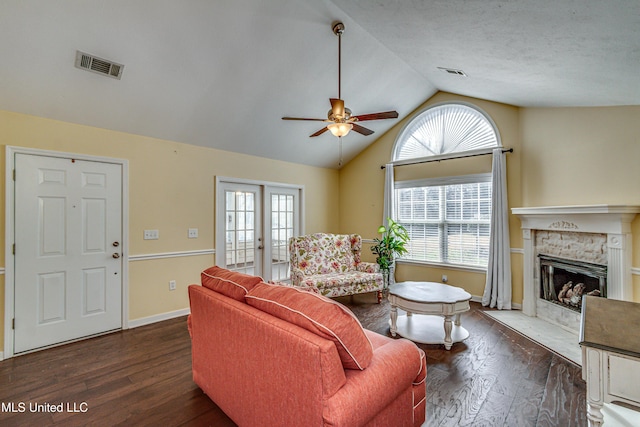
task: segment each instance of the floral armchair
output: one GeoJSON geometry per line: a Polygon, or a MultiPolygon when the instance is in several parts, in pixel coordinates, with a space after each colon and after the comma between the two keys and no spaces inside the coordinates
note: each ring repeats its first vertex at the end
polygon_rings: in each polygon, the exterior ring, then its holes
{"type": "Polygon", "coordinates": [[[294,237],[289,240],[290,263],[292,284],[296,286],[309,287],[315,289],[321,294],[328,297],[333,297],[371,292],[377,292],[378,302],[382,300],[383,278],[377,263],[361,262],[360,256],[362,245],[361,236],[356,234],[346,235],[316,233],[314,234],[294,237]]]}

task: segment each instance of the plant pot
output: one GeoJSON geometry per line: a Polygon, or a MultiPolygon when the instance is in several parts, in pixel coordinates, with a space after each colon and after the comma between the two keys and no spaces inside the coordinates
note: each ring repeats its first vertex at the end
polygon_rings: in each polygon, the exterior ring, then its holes
{"type": "Polygon", "coordinates": [[[393,271],[394,270],[390,269],[389,270],[385,270],[381,271],[383,278],[383,287],[382,291],[384,298],[388,297],[389,291],[389,286],[391,285],[395,282],[393,278],[393,271]]]}

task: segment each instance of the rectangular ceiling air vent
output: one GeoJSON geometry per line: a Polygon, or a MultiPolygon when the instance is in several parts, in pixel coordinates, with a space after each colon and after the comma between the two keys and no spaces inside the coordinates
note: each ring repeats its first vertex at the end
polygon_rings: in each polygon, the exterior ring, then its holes
{"type": "Polygon", "coordinates": [[[75,67],[117,79],[121,79],[124,65],[107,60],[79,51],[77,51],[76,54],[75,67]]]}
{"type": "Polygon", "coordinates": [[[448,68],[442,67],[436,67],[440,70],[449,74],[457,75],[463,77],[467,77],[466,73],[464,71],[457,69],[448,68]]]}

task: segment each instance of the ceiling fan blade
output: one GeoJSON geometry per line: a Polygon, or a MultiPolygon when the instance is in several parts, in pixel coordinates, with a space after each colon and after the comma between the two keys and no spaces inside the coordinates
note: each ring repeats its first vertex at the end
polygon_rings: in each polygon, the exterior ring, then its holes
{"type": "Polygon", "coordinates": [[[374,131],[359,125],[355,123],[352,123],[353,126],[352,130],[366,136],[370,135],[374,133],[374,131]]]}
{"type": "Polygon", "coordinates": [[[344,107],[344,101],[341,99],[331,98],[330,100],[334,117],[340,117],[340,118],[344,117],[345,108],[344,107]]]}
{"type": "Polygon", "coordinates": [[[313,134],[309,136],[311,137],[315,137],[320,135],[329,130],[328,129],[327,127],[326,127],[324,127],[322,128],[313,134]]]}
{"type": "Polygon", "coordinates": [[[306,118],[288,117],[282,117],[282,120],[292,120],[311,121],[326,121],[326,119],[310,118],[306,118]]]}
{"type": "Polygon", "coordinates": [[[398,118],[399,114],[395,111],[388,111],[368,114],[353,116],[351,117],[354,118],[358,121],[364,121],[384,119],[389,119],[398,118]]]}

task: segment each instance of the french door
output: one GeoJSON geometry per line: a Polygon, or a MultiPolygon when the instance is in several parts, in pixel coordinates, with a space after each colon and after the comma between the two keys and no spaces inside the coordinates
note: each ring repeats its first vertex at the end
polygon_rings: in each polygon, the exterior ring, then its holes
{"type": "Polygon", "coordinates": [[[289,263],[288,242],[289,238],[299,234],[301,226],[300,213],[301,188],[268,184],[238,182],[228,179],[219,179],[217,187],[216,210],[216,264],[229,269],[261,277],[265,280],[285,281],[289,279],[289,263]]]}
{"type": "Polygon", "coordinates": [[[268,260],[265,266],[269,271],[263,271],[263,276],[266,280],[285,281],[290,279],[289,268],[289,257],[288,242],[290,238],[300,234],[300,189],[266,186],[265,191],[265,215],[269,215],[265,244],[265,259],[268,260]]]}

